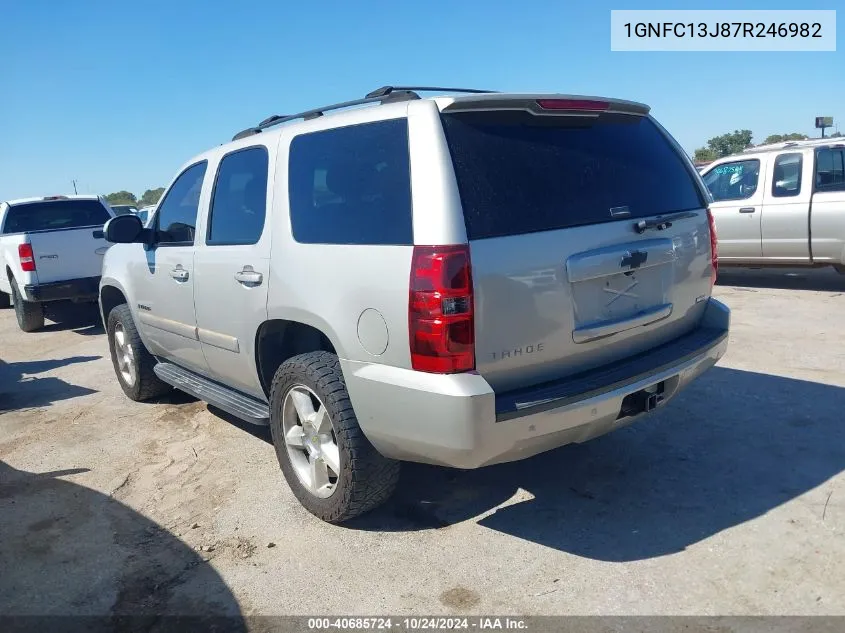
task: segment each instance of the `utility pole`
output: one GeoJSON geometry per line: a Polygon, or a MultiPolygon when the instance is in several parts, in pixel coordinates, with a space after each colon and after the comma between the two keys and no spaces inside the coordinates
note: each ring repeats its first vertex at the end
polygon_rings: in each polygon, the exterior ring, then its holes
{"type": "Polygon", "coordinates": [[[74,189],[74,193],[77,194],[78,194],[77,188],[77,184],[75,178],[72,182],[74,189]]]}

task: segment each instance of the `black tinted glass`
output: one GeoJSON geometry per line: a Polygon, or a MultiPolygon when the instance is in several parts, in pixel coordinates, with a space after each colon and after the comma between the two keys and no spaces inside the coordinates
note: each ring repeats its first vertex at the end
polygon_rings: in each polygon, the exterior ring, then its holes
{"type": "Polygon", "coordinates": [[[816,186],[819,191],[838,191],[845,190],[845,150],[841,149],[825,149],[817,151],[816,166],[816,186]]]}
{"type": "Polygon", "coordinates": [[[9,207],[3,229],[3,233],[31,232],[35,231],[61,229],[95,226],[102,226],[110,217],[109,213],[98,200],[60,200],[54,201],[37,202],[21,204],[9,207]]]}
{"type": "Polygon", "coordinates": [[[239,151],[225,156],[221,161],[214,190],[207,240],[208,245],[237,244],[255,244],[261,236],[265,222],[268,172],[268,153],[264,147],[256,147],[239,151]]]}
{"type": "Polygon", "coordinates": [[[160,205],[156,218],[159,243],[193,244],[199,198],[207,164],[205,160],[190,167],[181,174],[173,184],[160,205]]]}
{"type": "Polygon", "coordinates": [[[291,143],[289,166],[289,188],[291,221],[294,238],[299,242],[345,244],[412,244],[411,199],[407,127],[407,119],[397,119],[305,134],[296,137],[291,143]]]}
{"type": "Polygon", "coordinates": [[[520,234],[616,220],[626,211],[623,217],[634,218],[698,208],[703,204],[688,168],[659,130],[647,117],[604,114],[597,118],[577,117],[542,117],[510,112],[452,114],[442,117],[462,200],[468,237],[474,239],[520,234]]]}
{"type": "Polygon", "coordinates": [[[799,195],[801,190],[801,174],[803,161],[801,153],[789,153],[776,156],[773,171],[772,194],[775,197],[791,197],[799,195]]]}

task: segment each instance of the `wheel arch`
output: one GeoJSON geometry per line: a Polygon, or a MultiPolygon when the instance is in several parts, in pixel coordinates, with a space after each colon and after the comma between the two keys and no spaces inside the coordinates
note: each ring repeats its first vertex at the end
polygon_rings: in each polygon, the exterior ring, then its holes
{"type": "Polygon", "coordinates": [[[301,354],[317,351],[325,351],[338,355],[338,348],[331,336],[315,325],[291,319],[271,319],[262,323],[256,332],[255,345],[255,364],[261,386],[268,398],[273,379],[278,368],[288,359],[301,354]]]}
{"type": "Polygon", "coordinates": [[[108,325],[107,322],[110,312],[117,306],[124,303],[128,304],[128,299],[122,287],[112,280],[104,280],[100,285],[99,299],[101,318],[105,329],[108,325]]]}

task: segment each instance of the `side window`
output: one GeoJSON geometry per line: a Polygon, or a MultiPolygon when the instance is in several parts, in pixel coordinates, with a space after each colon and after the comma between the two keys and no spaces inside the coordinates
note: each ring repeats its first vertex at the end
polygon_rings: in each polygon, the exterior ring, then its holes
{"type": "Polygon", "coordinates": [[[803,162],[801,153],[787,153],[778,155],[775,159],[773,171],[772,197],[792,197],[800,194],[801,186],[801,174],[803,162]]]}
{"type": "Polygon", "coordinates": [[[265,147],[260,146],[237,151],[224,156],[219,166],[212,199],[208,232],[206,241],[207,245],[249,245],[257,243],[261,236],[265,222],[269,157],[265,147]]]}
{"type": "Polygon", "coordinates": [[[186,169],[175,181],[158,207],[156,215],[156,230],[159,244],[193,245],[200,192],[208,163],[203,161],[186,169]]]}
{"type": "Polygon", "coordinates": [[[704,181],[715,201],[728,200],[740,200],[750,198],[757,190],[760,168],[760,161],[756,159],[725,163],[718,165],[703,176],[704,181]]]}
{"type": "Polygon", "coordinates": [[[292,233],[295,240],[302,243],[347,244],[383,244],[408,245],[413,243],[407,119],[396,119],[304,134],[295,137],[291,143],[289,163],[289,190],[292,233]]]}
{"type": "Polygon", "coordinates": [[[845,191],[845,149],[822,149],[817,152],[815,174],[815,186],[818,191],[845,191]]]}

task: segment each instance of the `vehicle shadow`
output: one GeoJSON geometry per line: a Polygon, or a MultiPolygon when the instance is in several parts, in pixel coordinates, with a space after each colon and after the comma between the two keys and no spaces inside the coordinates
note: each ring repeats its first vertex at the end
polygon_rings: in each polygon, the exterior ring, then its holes
{"type": "Polygon", "coordinates": [[[442,527],[470,519],[488,528],[583,557],[605,561],[635,561],[674,553],[731,527],[749,521],[818,486],[845,469],[845,426],[841,423],[845,400],[845,388],[745,371],[717,367],[709,371],[661,411],[616,432],[581,445],[571,445],[527,460],[470,471],[459,471],[413,464],[404,465],[402,484],[391,504],[346,525],[355,529],[399,531],[442,527]]]}
{"type": "Polygon", "coordinates": [[[47,324],[37,332],[72,331],[77,334],[85,336],[103,334],[104,330],[97,303],[75,303],[67,301],[44,303],[46,319],[52,322],[47,324]]]}
{"type": "MultiPolygon", "coordinates": [[[[230,590],[211,565],[165,529],[111,497],[60,477],[87,472],[85,468],[45,473],[25,472],[0,461],[0,568],[0,612],[14,629],[14,616],[94,616],[85,630],[145,631],[198,629],[211,631],[216,618],[225,618],[225,630],[246,631],[237,601],[230,590]],[[166,616],[192,616],[177,627],[166,616]]],[[[34,631],[39,629],[36,621],[21,621],[34,631]]],[[[56,620],[41,630],[64,626],[56,620]]]]}
{"type": "Polygon", "coordinates": [[[77,356],[63,359],[15,362],[8,363],[0,359],[0,413],[18,409],[43,406],[59,401],[94,393],[95,390],[69,383],[57,377],[40,377],[36,375],[65,366],[99,360],[100,356],[77,356]]]}
{"type": "Polygon", "coordinates": [[[780,269],[774,268],[762,269],[720,268],[716,285],[749,288],[788,289],[841,292],[845,291],[845,275],[840,274],[831,268],[813,269],[780,269]]]}

